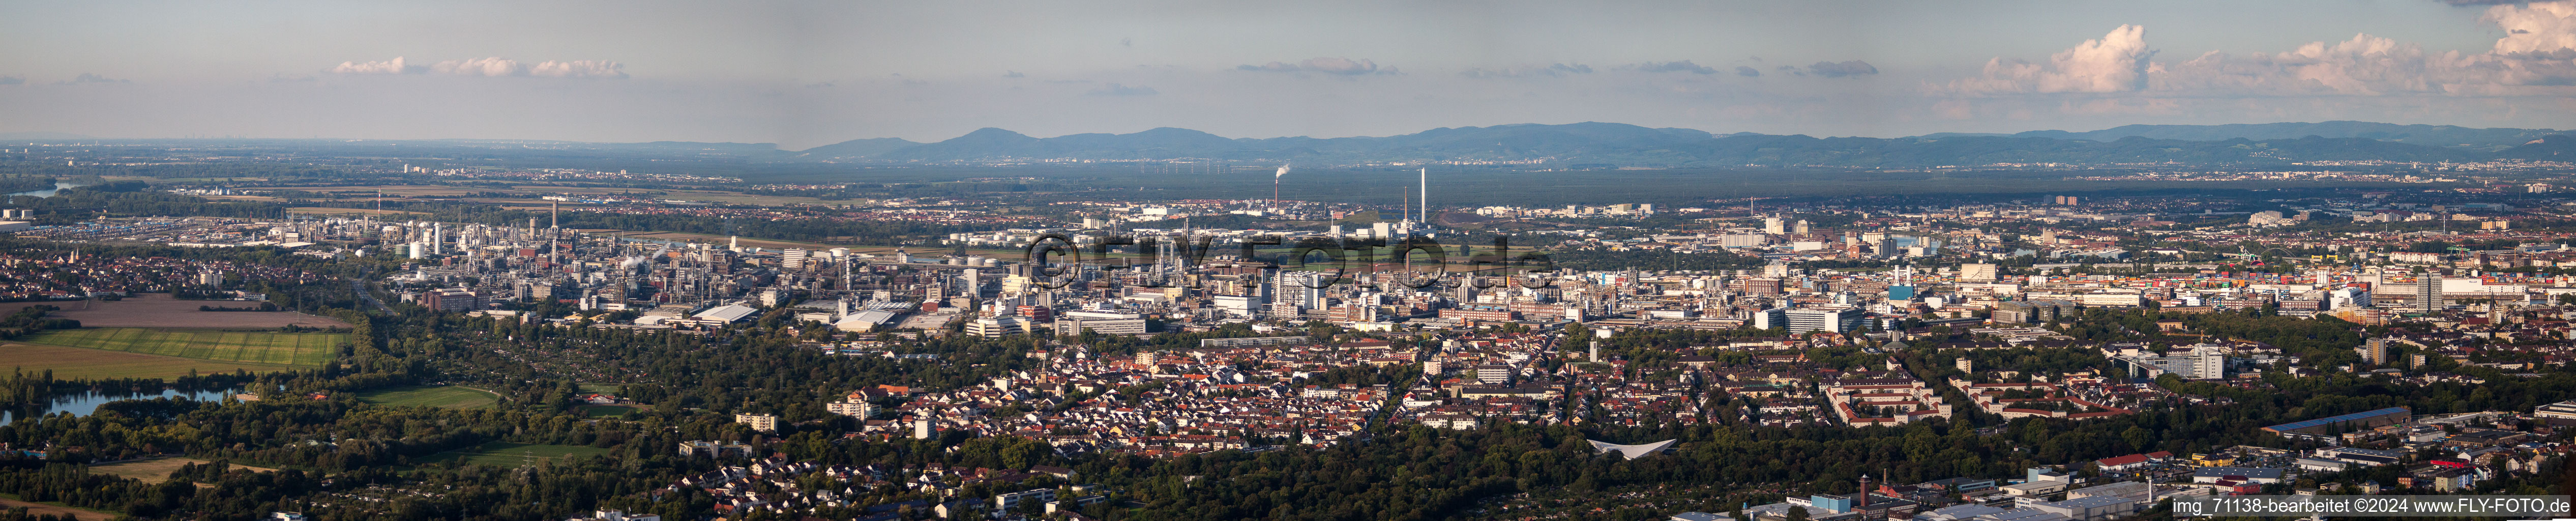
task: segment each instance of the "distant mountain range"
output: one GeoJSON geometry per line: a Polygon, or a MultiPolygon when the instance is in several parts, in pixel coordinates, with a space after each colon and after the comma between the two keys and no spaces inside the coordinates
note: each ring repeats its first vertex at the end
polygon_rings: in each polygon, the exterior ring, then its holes
{"type": "Polygon", "coordinates": [[[919,145],[919,143],[899,138],[873,138],[849,141],[808,149],[797,154],[798,157],[820,158],[861,158],[872,157],[896,150],[919,145]]]}
{"type": "Polygon", "coordinates": [[[2131,125],[2090,132],[2037,131],[2006,135],[1949,133],[1899,138],[1827,138],[1754,134],[1717,135],[1697,130],[1593,122],[1557,125],[1526,124],[1438,129],[1389,137],[1231,139],[1189,129],[1160,128],[1129,134],[1084,134],[1039,138],[989,127],[949,140],[919,144],[891,138],[852,141],[805,150],[795,157],[812,160],[900,162],[936,162],[1055,158],[1107,160],[1188,159],[1333,162],[1459,160],[1549,160],[1562,163],[1619,166],[1758,166],[1913,167],[1989,165],[1999,163],[2280,163],[2315,160],[2470,161],[2494,159],[2576,159],[2576,137],[2551,129],[2474,129],[2466,127],[2336,121],[2247,125],[2131,125]]]}
{"type": "Polygon", "coordinates": [[[1813,167],[1901,169],[2043,163],[2098,165],[2117,163],[2172,163],[2186,165],[2272,165],[2321,160],[2378,160],[2413,162],[2536,159],[2576,161],[2576,132],[2547,129],[2487,128],[2330,121],[2326,122],[2216,125],[2131,125],[2086,132],[2050,130],[2003,134],[1942,133],[1896,138],[1711,133],[1692,129],[1646,127],[1615,123],[1525,124],[1435,129],[1397,136],[1326,138],[1228,138],[1190,129],[1159,128],[1128,134],[1091,133],[1039,138],[997,128],[984,128],[950,139],[925,144],[897,138],[859,139],[797,151],[780,150],[775,144],[676,142],[616,143],[504,140],[124,140],[36,132],[0,133],[0,141],[82,140],[149,146],[174,142],[255,147],[274,142],[305,150],[322,147],[407,157],[423,153],[526,157],[654,156],[733,162],[852,162],[910,164],[1048,159],[1131,160],[1187,159],[1318,164],[1449,161],[1537,162],[1556,167],[1813,167]]]}
{"type": "Polygon", "coordinates": [[[846,142],[807,150],[801,156],[817,159],[865,159],[887,161],[956,161],[1007,158],[1143,159],[1188,158],[1243,160],[1279,160],[1376,157],[1396,160],[1434,158],[1526,158],[1606,155],[1631,156],[1665,148],[1709,143],[1714,135],[1690,129],[1656,129],[1613,123],[1579,123],[1562,125],[1506,125],[1490,127],[1441,128],[1414,134],[1387,137],[1231,139],[1189,129],[1159,128],[1128,134],[1078,134],[1041,139],[998,128],[980,129],[960,137],[933,143],[898,146],[880,139],[846,142]]]}

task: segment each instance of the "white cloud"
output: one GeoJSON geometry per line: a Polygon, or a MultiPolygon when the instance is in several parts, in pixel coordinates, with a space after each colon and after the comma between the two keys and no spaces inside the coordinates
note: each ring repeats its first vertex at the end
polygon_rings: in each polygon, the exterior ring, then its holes
{"type": "Polygon", "coordinates": [[[2536,2],[2525,5],[2498,5],[2489,8],[2481,19],[2498,25],[2507,35],[2496,42],[2492,52],[2499,54],[2532,54],[2556,56],[2563,59],[2568,57],[2567,52],[2576,48],[2576,2],[2559,1],[2555,2],[2536,2]]]}
{"type": "Polygon", "coordinates": [[[1647,72],[1686,72],[1703,75],[1714,74],[1718,72],[1716,69],[1696,64],[1689,60],[1669,62],[1650,62],[1637,65],[1636,69],[1647,72]]]}
{"type": "Polygon", "coordinates": [[[1837,78],[1849,76],[1874,75],[1879,73],[1878,69],[1864,61],[1856,60],[1851,60],[1840,62],[1818,62],[1806,68],[1805,72],[1829,78],[1837,78]]]}
{"type": "Polygon", "coordinates": [[[2213,51],[2188,60],[2168,63],[2151,61],[2142,26],[2124,25],[2105,36],[2053,55],[2048,63],[2038,64],[2000,58],[1990,60],[1981,76],[1955,81],[1935,91],[1982,95],[2049,93],[2132,94],[2146,96],[2377,96],[2381,95],[2576,96],[2576,0],[2488,6],[2481,19],[2498,27],[2505,34],[2486,52],[2428,52],[2417,44],[2366,34],[2334,42],[2312,42],[2284,52],[2233,53],[2213,51]]]}
{"type": "Polygon", "coordinates": [[[2335,43],[2313,42],[2290,51],[2237,56],[2214,51],[2164,70],[2153,78],[2152,87],[2158,92],[2198,92],[2282,95],[2369,95],[2443,92],[2443,83],[2466,79],[2460,66],[2469,60],[2454,53],[2428,56],[2419,46],[2359,33],[2351,39],[2335,43]]]}
{"type": "Polygon", "coordinates": [[[575,78],[623,79],[629,76],[622,71],[622,63],[599,60],[573,60],[569,61],[548,61],[539,63],[530,68],[530,74],[537,76],[575,78]]]}
{"type": "Polygon", "coordinates": [[[443,61],[427,66],[407,61],[405,57],[397,57],[389,60],[377,61],[349,61],[327,69],[324,72],[343,74],[409,74],[430,73],[454,75],[495,77],[506,76],[528,76],[574,78],[623,79],[629,76],[622,71],[623,64],[614,61],[592,60],[546,61],[529,64],[506,58],[494,57],[443,61]]]}
{"type": "Polygon", "coordinates": [[[2157,76],[2155,90],[2166,91],[2286,95],[2305,94],[2372,95],[2417,93],[2480,96],[2564,96],[2576,93],[2576,40],[2576,0],[2490,6],[2480,19],[2497,25],[2505,34],[2486,53],[2427,52],[2418,45],[2362,33],[2342,42],[2313,42],[2283,53],[2252,53],[2242,57],[2213,52],[2175,66],[2171,72],[2157,76]]]}
{"type": "Polygon", "coordinates": [[[1975,93],[2105,93],[2144,90],[2153,53],[2145,44],[2145,27],[2136,25],[2121,25],[2101,38],[2089,40],[2052,56],[2047,63],[2033,63],[1996,57],[1986,64],[1981,77],[1953,82],[1952,90],[1975,93]]]}
{"type": "Polygon", "coordinates": [[[1345,58],[1313,58],[1301,62],[1300,67],[1306,70],[1334,74],[1351,75],[1368,74],[1378,72],[1379,68],[1373,61],[1367,59],[1353,60],[1345,58]]]}
{"type": "Polygon", "coordinates": [[[510,76],[525,75],[527,71],[518,61],[496,57],[487,57],[474,59],[442,61],[430,67],[430,71],[434,73],[475,76],[510,76]]]}
{"type": "Polygon", "coordinates": [[[344,74],[393,74],[422,72],[423,68],[417,65],[407,64],[405,58],[399,56],[389,60],[379,61],[346,61],[334,67],[324,70],[324,72],[344,74]]]}
{"type": "Polygon", "coordinates": [[[1381,68],[1370,59],[1353,59],[1333,57],[1319,57],[1304,60],[1296,64],[1291,64],[1275,61],[1260,65],[1238,65],[1237,70],[1280,72],[1312,72],[1350,76],[1374,74],[1395,74],[1399,72],[1392,67],[1381,68]]]}
{"type": "Polygon", "coordinates": [[[1506,78],[1529,77],[1561,77],[1577,74],[1589,74],[1594,72],[1593,68],[1584,64],[1575,64],[1556,63],[1543,67],[1522,67],[1498,69],[1472,68],[1461,72],[1459,75],[1470,78],[1506,78]]]}

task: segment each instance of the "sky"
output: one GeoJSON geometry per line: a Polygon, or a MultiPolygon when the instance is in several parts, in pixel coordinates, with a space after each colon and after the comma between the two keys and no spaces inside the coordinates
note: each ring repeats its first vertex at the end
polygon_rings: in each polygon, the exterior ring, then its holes
{"type": "Polygon", "coordinates": [[[71,2],[0,0],[0,133],[55,132],[114,138],[192,137],[767,142],[794,150],[865,137],[938,141],[990,126],[1040,136],[1182,127],[1233,137],[1398,135],[1442,127],[1598,121],[1718,132],[1892,137],[1930,133],[2091,130],[2127,124],[2206,124],[2341,120],[2562,129],[2576,127],[2576,0],[2525,3],[2454,0],[2051,2],[1231,2],[946,1],[938,2],[71,2]]]}

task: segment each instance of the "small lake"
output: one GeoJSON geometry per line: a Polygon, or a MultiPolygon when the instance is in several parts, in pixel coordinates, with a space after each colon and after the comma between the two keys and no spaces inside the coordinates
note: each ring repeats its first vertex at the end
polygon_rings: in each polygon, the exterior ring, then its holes
{"type": "MultiPolygon", "coordinates": [[[[92,392],[55,398],[55,403],[43,411],[42,415],[51,415],[63,412],[70,412],[77,416],[86,416],[93,413],[99,406],[109,402],[131,399],[147,399],[181,397],[204,401],[219,401],[239,391],[205,391],[189,392],[167,389],[155,394],[141,394],[117,392],[92,392]]],[[[0,426],[16,421],[15,412],[0,410],[0,426]]]]}
{"type": "Polygon", "coordinates": [[[54,188],[19,192],[4,194],[7,196],[24,196],[50,197],[57,194],[60,190],[82,186],[76,184],[57,181],[54,188]]]}

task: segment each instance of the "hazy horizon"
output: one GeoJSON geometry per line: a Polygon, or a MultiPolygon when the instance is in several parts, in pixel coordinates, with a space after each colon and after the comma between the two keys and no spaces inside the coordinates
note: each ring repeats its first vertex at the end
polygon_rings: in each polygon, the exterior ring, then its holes
{"type": "MultiPolygon", "coordinates": [[[[850,141],[887,138],[891,136],[853,138],[848,140],[798,147],[791,147],[773,142],[652,140],[648,141],[597,141],[496,137],[367,138],[339,136],[222,136],[134,137],[78,135],[74,137],[32,137],[37,134],[66,134],[46,131],[0,131],[0,139],[51,141],[91,139],[108,140],[285,140],[308,139],[364,141],[528,141],[607,144],[634,144],[658,142],[761,145],[777,145],[780,150],[798,151],[850,141]]],[[[2035,131],[2063,131],[2075,133],[2103,130],[2134,124],[2124,124],[2098,128],[2037,128],[2014,131],[1986,132],[1960,132],[1940,131],[1917,134],[1884,136],[1806,135],[1819,138],[1860,137],[1869,138],[1895,138],[1947,133],[2007,135],[2035,131]]],[[[1447,128],[1466,128],[1470,126],[1428,127],[1412,132],[1376,135],[1326,136],[1299,135],[1289,136],[1234,136],[1214,134],[1224,138],[1256,140],[1290,138],[1384,138],[1447,128]]],[[[1035,138],[1044,139],[1084,134],[1130,134],[1154,129],[1140,129],[1126,132],[1079,132],[1049,135],[1020,133],[1035,138]]],[[[2313,124],[2331,121],[2358,121],[2354,120],[2329,120],[2325,121],[2285,121],[2238,123],[2211,123],[2198,125],[2214,125],[2313,124]]],[[[1490,127],[1525,125],[1554,125],[1588,123],[1621,123],[1613,121],[1580,121],[1564,123],[1512,123],[1477,126],[1490,127]]],[[[2450,125],[2468,128],[2519,128],[2555,130],[2572,130],[2550,127],[2478,127],[2463,125],[2450,125]]],[[[917,143],[934,143],[966,135],[926,140],[911,139],[917,143]]],[[[1690,128],[1722,136],[1736,133],[1690,128]]],[[[1012,129],[997,127],[978,127],[993,128],[1016,132],[1012,129]]],[[[1778,135],[1801,135],[1797,134],[1750,133],[1778,135]]],[[[2421,123],[2425,125],[2443,126],[2439,123],[2421,123]]],[[[1688,128],[1684,127],[1649,127],[1654,128],[1688,128]]],[[[2363,123],[2391,123],[2368,121],[2363,123]]]]}
{"type": "Polygon", "coordinates": [[[1943,132],[2087,131],[2129,124],[2226,124],[2346,120],[2473,127],[2561,128],[2576,120],[2576,0],[2518,3],[2377,0],[2152,4],[1753,2],[1719,4],[1646,2],[1611,5],[1309,3],[1305,4],[805,3],[171,3],[144,10],[94,4],[14,3],[0,23],[0,78],[0,132],[57,132],[108,138],[514,139],[595,142],[669,141],[775,143],[792,150],[879,136],[931,143],[990,126],[1039,137],[1180,127],[1233,138],[1390,136],[1443,127],[1609,122],[1732,133],[1894,137],[1943,132]]]}

